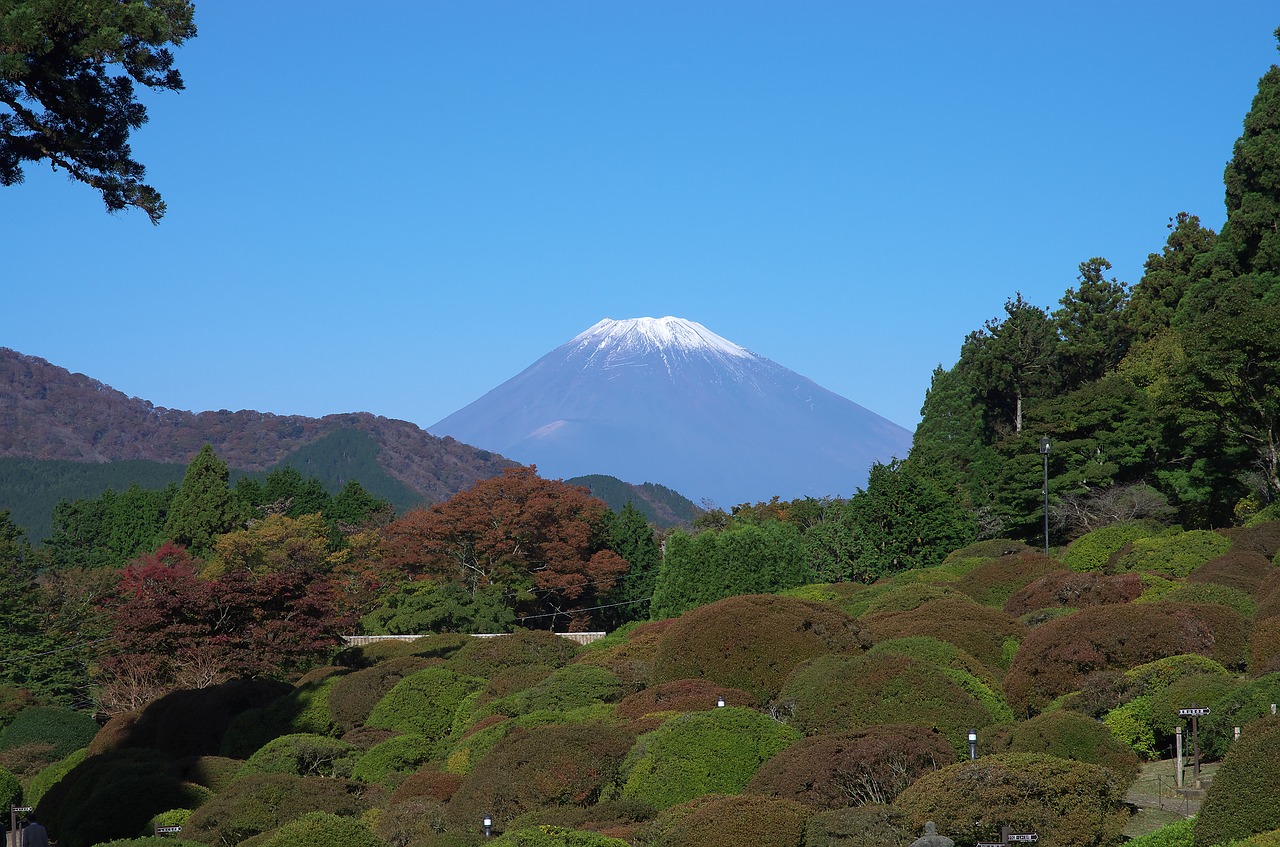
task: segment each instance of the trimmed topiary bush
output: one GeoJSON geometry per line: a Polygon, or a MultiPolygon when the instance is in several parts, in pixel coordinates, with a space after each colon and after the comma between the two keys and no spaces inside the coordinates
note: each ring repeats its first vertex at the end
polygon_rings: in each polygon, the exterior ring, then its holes
{"type": "Polygon", "coordinates": [[[0,751],[8,751],[34,744],[42,745],[42,756],[45,765],[59,761],[74,751],[88,745],[100,729],[97,723],[89,714],[59,707],[38,706],[24,709],[0,732],[0,751]]]}
{"type": "Polygon", "coordinates": [[[1280,828],[1280,739],[1280,717],[1268,715],[1245,726],[1241,739],[1232,746],[1215,775],[1207,795],[1196,818],[1193,830],[1195,847],[1209,847],[1280,828]]]}
{"type": "Polygon", "coordinates": [[[656,821],[646,843],[654,847],[741,847],[748,844],[754,847],[799,847],[803,842],[805,830],[812,811],[800,804],[785,800],[751,795],[703,797],[684,808],[669,810],[656,821]]]}
{"type": "Polygon", "coordinates": [[[1234,611],[1246,622],[1253,618],[1255,607],[1254,601],[1248,593],[1239,589],[1212,582],[1188,582],[1169,591],[1161,598],[1161,602],[1188,604],[1215,604],[1224,606],[1234,611]]]}
{"type": "Polygon", "coordinates": [[[967,761],[927,774],[900,795],[895,804],[906,814],[914,831],[919,831],[928,820],[936,822],[939,832],[966,843],[995,840],[1002,826],[1008,825],[1016,832],[1038,832],[1041,847],[1104,847],[1117,843],[1129,815],[1124,802],[1124,787],[1110,769],[1097,765],[1069,761],[1042,754],[1008,754],[967,761]]]}
{"type": "MultiPolygon", "coordinates": [[[[1268,559],[1276,557],[1280,552],[1280,521],[1263,515],[1258,515],[1248,521],[1246,526],[1219,530],[1220,534],[1228,538],[1232,543],[1231,551],[1256,553],[1268,559]]],[[[1274,503],[1265,510],[1280,516],[1280,503],[1274,503]]]]}
{"type": "Polygon", "coordinates": [[[1110,576],[1097,572],[1079,572],[1059,570],[1034,580],[1011,594],[1003,606],[1004,611],[1019,617],[1035,610],[1073,608],[1132,602],[1142,595],[1145,586],[1138,574],[1125,574],[1110,576]]]}
{"type": "Polygon", "coordinates": [[[793,710],[790,724],[807,735],[847,732],[881,724],[906,723],[939,730],[958,753],[967,750],[967,730],[993,725],[995,717],[979,700],[933,665],[901,654],[886,653],[873,656],[836,655],[820,657],[799,668],[791,677],[778,700],[778,711],[793,710]]]}
{"type": "Polygon", "coordinates": [[[352,744],[326,736],[302,733],[283,736],[270,741],[253,754],[243,766],[241,773],[276,773],[337,778],[350,777],[359,752],[352,744]]]}
{"type": "Polygon", "coordinates": [[[212,845],[235,844],[257,834],[267,832],[310,812],[323,811],[345,817],[358,817],[369,807],[361,795],[363,785],[346,780],[315,777],[302,777],[289,774],[250,774],[239,779],[215,797],[197,808],[184,826],[184,836],[212,845]]]}
{"type": "Polygon", "coordinates": [[[177,760],[170,769],[180,780],[202,786],[216,794],[228,786],[237,776],[244,765],[244,761],[218,756],[198,756],[177,760]]]}
{"type": "Polygon", "coordinates": [[[1145,835],[1134,838],[1125,842],[1125,847],[1193,847],[1193,835],[1194,817],[1175,821],[1145,835]]]}
{"type": "Polygon", "coordinates": [[[811,817],[806,828],[804,847],[905,847],[916,840],[915,834],[909,829],[905,815],[894,806],[868,805],[824,811],[811,817]]]}
{"type": "Polygon", "coordinates": [[[259,843],[258,847],[387,847],[384,843],[364,821],[320,811],[308,813],[281,826],[259,843]]]}
{"type": "Polygon", "coordinates": [[[1154,522],[1145,520],[1134,520],[1112,524],[1087,533],[1073,541],[1062,554],[1062,561],[1071,569],[1077,571],[1104,571],[1114,555],[1127,545],[1141,539],[1157,536],[1165,531],[1164,527],[1154,522]]]}
{"type": "Polygon", "coordinates": [[[658,645],[664,632],[674,623],[674,619],[641,624],[629,630],[625,638],[607,646],[602,646],[602,641],[591,644],[574,658],[574,664],[586,664],[602,667],[617,675],[628,691],[639,691],[652,684],[654,663],[658,645]]]}
{"type": "Polygon", "coordinates": [[[87,758],[87,748],[81,748],[61,760],[43,769],[27,783],[24,793],[25,805],[36,806],[51,787],[62,779],[74,768],[87,758]]]}
{"type": "MultiPolygon", "coordinates": [[[[217,752],[229,757],[245,759],[267,742],[282,735],[300,733],[337,736],[341,732],[334,722],[328,703],[328,692],[342,678],[340,674],[332,673],[324,677],[294,687],[262,708],[251,708],[241,711],[230,721],[217,752]]],[[[216,752],[212,750],[199,750],[194,752],[216,752]]]]}
{"type": "Polygon", "coordinates": [[[435,743],[443,739],[450,733],[455,714],[467,696],[481,689],[485,683],[483,679],[459,674],[444,667],[430,667],[404,678],[374,707],[367,721],[368,726],[395,730],[423,736],[435,743]]]}
{"type": "Polygon", "coordinates": [[[1220,534],[1206,530],[1193,530],[1156,537],[1140,538],[1134,541],[1129,549],[1116,558],[1115,567],[1116,571],[1152,571],[1175,577],[1184,577],[1214,558],[1227,552],[1232,543],[1220,534]]]}
{"type": "Polygon", "coordinates": [[[393,774],[410,774],[428,762],[436,755],[438,745],[421,735],[400,735],[376,745],[364,753],[356,762],[351,772],[353,779],[368,783],[380,783],[393,774]]]}
{"type": "Polygon", "coordinates": [[[1047,754],[1059,758],[1104,766],[1112,770],[1123,785],[1129,785],[1138,775],[1140,766],[1138,757],[1129,745],[1116,739],[1103,723],[1078,713],[1060,710],[1045,713],[1015,725],[1002,742],[1002,752],[1047,754]]]}
{"type": "Polygon", "coordinates": [[[403,678],[424,669],[441,660],[431,660],[416,656],[401,656],[380,662],[373,666],[352,672],[336,680],[328,692],[329,708],[338,730],[345,733],[363,724],[376,704],[403,678]]]}
{"type": "Polygon", "coordinates": [[[1190,573],[1187,578],[1188,583],[1213,583],[1242,591],[1251,596],[1261,595],[1271,590],[1280,574],[1270,558],[1257,552],[1232,550],[1211,560],[1190,573]]]}
{"type": "Polygon", "coordinates": [[[996,608],[1003,608],[1011,595],[1028,584],[1047,575],[1061,570],[1063,564],[1038,552],[1030,551],[1015,555],[1006,556],[991,560],[970,571],[957,587],[978,603],[996,608]]]}
{"type": "Polygon", "coordinates": [[[932,600],[947,599],[968,600],[967,594],[955,588],[942,584],[922,582],[918,583],[894,584],[885,590],[877,592],[867,603],[862,613],[893,612],[910,611],[932,600]]]}
{"type": "Polygon", "coordinates": [[[471,827],[485,815],[491,816],[502,827],[519,815],[537,808],[556,805],[592,805],[607,791],[615,791],[619,785],[622,762],[635,740],[634,735],[623,728],[596,724],[563,724],[521,729],[500,740],[463,780],[449,802],[448,814],[454,828],[471,827]]]}
{"type": "Polygon", "coordinates": [[[51,836],[63,847],[84,847],[115,838],[136,837],[156,814],[172,809],[195,808],[209,798],[209,791],[198,786],[181,783],[169,770],[169,759],[158,751],[143,749],[129,749],[87,758],[47,791],[36,806],[36,816],[49,826],[51,836]]]}
{"type": "Polygon", "coordinates": [[[563,711],[582,707],[595,703],[612,702],[620,697],[623,687],[621,680],[613,673],[602,667],[584,664],[574,664],[559,669],[532,687],[512,697],[520,712],[543,710],[563,711]]]}
{"type": "Polygon", "coordinates": [[[867,651],[867,655],[872,656],[887,653],[897,653],[921,660],[942,668],[964,672],[980,680],[984,685],[995,687],[999,685],[999,680],[988,667],[984,665],[974,657],[953,644],[936,638],[925,636],[908,636],[885,640],[874,645],[867,651]]]}
{"type": "Polygon", "coordinates": [[[1200,742],[1207,759],[1218,758],[1226,754],[1234,734],[1234,726],[1244,726],[1254,720],[1271,715],[1271,703],[1280,704],[1280,673],[1271,673],[1239,685],[1212,704],[1211,714],[1199,721],[1200,742]]]}
{"type": "Polygon", "coordinates": [[[496,847],[630,847],[627,841],[592,832],[551,825],[544,825],[537,827],[518,829],[506,833],[491,842],[496,847]]]}
{"type": "Polygon", "coordinates": [[[883,614],[868,614],[861,619],[876,641],[912,636],[928,636],[953,644],[976,658],[993,671],[1003,673],[1012,657],[1012,647],[1026,637],[1027,628],[1012,615],[973,602],[943,599],[929,602],[910,612],[883,614]]]}
{"type": "Polygon", "coordinates": [[[473,638],[447,659],[447,667],[461,674],[491,677],[503,669],[518,665],[542,665],[557,668],[567,665],[582,648],[576,642],[544,630],[519,630],[513,633],[487,638],[473,638]]]}
{"type": "Polygon", "coordinates": [[[1215,647],[1214,632],[1189,609],[1171,604],[1124,604],[1112,606],[1086,608],[1069,616],[1048,622],[1030,631],[1020,647],[1004,682],[1004,689],[1015,714],[1035,714],[1058,696],[1079,689],[1088,674],[1101,670],[1125,670],[1140,664],[1183,653],[1209,654],[1215,647]]]}
{"type": "Polygon", "coordinates": [[[815,810],[834,809],[856,805],[875,805],[891,803],[898,794],[922,775],[954,762],[956,755],[952,743],[935,730],[907,725],[872,726],[855,732],[815,736],[801,739],[766,761],[746,785],[744,792],[793,800],[815,810]]]}
{"type": "Polygon", "coordinates": [[[22,787],[16,776],[7,769],[0,767],[0,810],[7,811],[11,806],[19,805],[23,797],[22,787]]]}
{"type": "Polygon", "coordinates": [[[724,687],[703,679],[685,679],[663,683],[629,695],[616,705],[616,714],[627,719],[638,719],[650,714],[680,712],[705,711],[716,708],[718,699],[722,697],[727,705],[751,707],[757,702],[754,696],[740,689],[724,687]]]}
{"type": "Polygon", "coordinates": [[[625,783],[621,792],[624,798],[643,801],[657,810],[710,793],[736,793],[742,790],[761,764],[799,738],[796,730],[751,710],[726,706],[707,712],[697,712],[680,715],[640,738],[627,758],[625,783]]]}
{"type": "Polygon", "coordinates": [[[1156,738],[1151,701],[1149,696],[1139,696],[1109,711],[1103,719],[1103,723],[1118,741],[1129,746],[1140,759],[1148,761],[1159,758],[1161,751],[1156,738]]]}
{"type": "Polygon", "coordinates": [[[1035,552],[1034,548],[1022,542],[1009,539],[989,539],[970,544],[952,552],[945,557],[941,566],[946,567],[953,566],[970,559],[979,559],[983,560],[1008,556],[1013,556],[1028,552],[1035,552]]]}
{"type": "Polygon", "coordinates": [[[791,670],[808,659],[829,653],[865,650],[871,640],[857,622],[832,606],[769,595],[747,595],[725,599],[693,610],[676,620],[662,635],[655,658],[654,681],[659,683],[688,678],[701,678],[747,691],[765,701],[777,693],[791,670]]]}
{"type": "Polygon", "coordinates": [[[1280,671],[1280,615],[1260,620],[1253,628],[1250,639],[1249,673],[1257,675],[1280,671]]]}
{"type": "MultiPolygon", "coordinates": [[[[1193,617],[1209,634],[1212,643],[1207,655],[1233,671],[1243,671],[1247,664],[1250,621],[1230,606],[1212,602],[1174,602],[1168,599],[1151,605],[1164,609],[1167,615],[1187,615],[1193,617]]],[[[1215,586],[1200,586],[1214,592],[1215,586]]]]}

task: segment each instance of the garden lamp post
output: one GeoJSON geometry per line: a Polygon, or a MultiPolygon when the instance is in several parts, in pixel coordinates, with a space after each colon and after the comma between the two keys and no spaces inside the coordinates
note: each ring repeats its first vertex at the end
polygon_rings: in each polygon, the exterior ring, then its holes
{"type": "Polygon", "coordinates": [[[725,708],[726,704],[725,698],[722,696],[718,696],[716,704],[717,708],[725,708]]]}
{"type": "Polygon", "coordinates": [[[1043,491],[1044,533],[1044,546],[1045,556],[1049,557],[1049,510],[1048,501],[1049,497],[1048,484],[1048,462],[1051,449],[1051,440],[1047,437],[1041,437],[1039,451],[1043,457],[1043,491]]]}
{"type": "Polygon", "coordinates": [[[491,838],[493,821],[491,817],[485,816],[482,821],[484,836],[486,840],[491,838]]]}
{"type": "Polygon", "coordinates": [[[976,760],[977,756],[976,755],[977,735],[976,730],[971,729],[968,733],[968,740],[970,756],[971,761],[976,760]]]}

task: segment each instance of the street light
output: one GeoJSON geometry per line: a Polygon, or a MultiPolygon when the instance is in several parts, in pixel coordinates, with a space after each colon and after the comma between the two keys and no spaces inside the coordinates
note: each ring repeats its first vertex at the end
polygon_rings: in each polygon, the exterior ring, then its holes
{"type": "Polygon", "coordinates": [[[487,816],[483,818],[482,823],[485,839],[489,839],[492,834],[492,828],[493,822],[491,817],[487,816]]]}
{"type": "Polygon", "coordinates": [[[717,708],[723,708],[726,706],[726,702],[723,696],[718,696],[716,704],[717,708]]]}
{"type": "Polygon", "coordinates": [[[968,733],[968,741],[971,761],[976,760],[977,756],[976,754],[977,736],[976,730],[971,729],[968,733]]]}
{"type": "Polygon", "coordinates": [[[1043,457],[1043,501],[1044,523],[1044,546],[1045,556],[1049,557],[1049,515],[1048,466],[1049,454],[1051,450],[1051,440],[1047,437],[1041,437],[1039,451],[1043,457]]]}

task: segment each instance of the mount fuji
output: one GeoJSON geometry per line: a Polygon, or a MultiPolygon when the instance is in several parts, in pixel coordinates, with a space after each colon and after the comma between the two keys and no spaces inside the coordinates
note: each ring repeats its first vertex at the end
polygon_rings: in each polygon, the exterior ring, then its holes
{"type": "Polygon", "coordinates": [[[872,463],[906,456],[912,438],[908,430],[778,364],[721,337],[696,322],[673,317],[620,320],[605,319],[549,353],[511,379],[430,427],[430,431],[537,466],[541,475],[555,479],[603,473],[631,481],[657,482],[696,500],[708,500],[721,507],[778,497],[848,496],[865,483],[872,463]]]}

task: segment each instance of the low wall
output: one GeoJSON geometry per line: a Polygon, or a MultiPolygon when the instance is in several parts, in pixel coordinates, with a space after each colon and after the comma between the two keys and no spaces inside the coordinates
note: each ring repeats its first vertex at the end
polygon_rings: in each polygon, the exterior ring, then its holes
{"type": "MultiPolygon", "coordinates": [[[[406,635],[345,635],[340,637],[347,646],[365,646],[379,641],[392,640],[411,641],[431,634],[406,635]]],[[[604,632],[561,632],[555,634],[584,645],[603,638],[608,634],[604,632]]],[[[503,633],[494,633],[490,634],[473,634],[473,637],[486,638],[496,637],[503,633]]]]}

